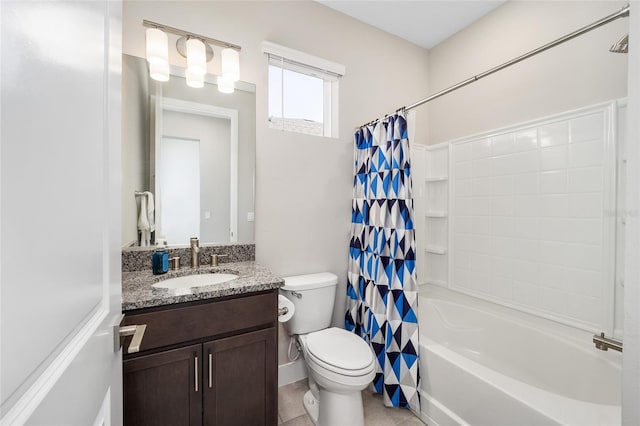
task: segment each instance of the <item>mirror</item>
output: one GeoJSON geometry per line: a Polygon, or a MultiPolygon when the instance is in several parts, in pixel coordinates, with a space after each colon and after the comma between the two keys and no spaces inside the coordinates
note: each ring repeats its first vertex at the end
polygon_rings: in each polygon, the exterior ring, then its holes
{"type": "Polygon", "coordinates": [[[125,247],[152,244],[163,239],[171,246],[188,245],[190,237],[197,236],[202,244],[211,243],[254,242],[255,114],[255,85],[237,81],[235,93],[229,94],[220,93],[215,84],[205,80],[204,88],[192,88],[187,86],[181,69],[172,67],[170,81],[162,83],[149,79],[146,59],[123,54],[122,94],[122,242],[125,247]],[[153,208],[156,230],[147,237],[137,228],[144,228],[153,208]]]}

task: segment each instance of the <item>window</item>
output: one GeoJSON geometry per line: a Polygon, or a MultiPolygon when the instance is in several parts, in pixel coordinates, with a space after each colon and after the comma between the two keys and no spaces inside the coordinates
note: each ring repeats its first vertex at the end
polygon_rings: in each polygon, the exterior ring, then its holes
{"type": "Polygon", "coordinates": [[[344,66],[291,49],[266,42],[263,45],[263,51],[269,56],[269,127],[274,129],[297,132],[321,136],[338,137],[338,80],[344,73],[344,66]]]}
{"type": "Polygon", "coordinates": [[[325,132],[324,125],[326,121],[324,116],[325,92],[324,86],[325,82],[322,79],[273,65],[269,65],[269,124],[271,128],[323,136],[325,132]]]}

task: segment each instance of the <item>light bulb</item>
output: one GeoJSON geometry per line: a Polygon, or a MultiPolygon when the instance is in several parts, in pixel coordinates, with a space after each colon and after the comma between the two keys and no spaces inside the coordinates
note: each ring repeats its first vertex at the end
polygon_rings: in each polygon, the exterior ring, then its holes
{"type": "Polygon", "coordinates": [[[166,62],[162,63],[150,63],[149,65],[150,73],[150,77],[156,81],[165,82],[169,80],[169,64],[166,62]]]}
{"type": "Polygon", "coordinates": [[[240,77],[239,72],[240,72],[239,65],[239,53],[237,50],[230,48],[226,48],[221,51],[222,70],[222,74],[225,78],[235,82],[235,81],[239,81],[240,77]]]}
{"type": "Polygon", "coordinates": [[[204,85],[204,75],[202,74],[196,74],[192,73],[188,68],[185,73],[186,80],[186,84],[190,87],[195,88],[202,88],[204,85]]]}
{"type": "Polygon", "coordinates": [[[204,43],[200,39],[191,38],[186,41],[187,59],[187,67],[191,73],[203,75],[206,74],[206,48],[204,43]]]}
{"type": "Polygon", "coordinates": [[[149,64],[168,63],[168,37],[164,32],[156,28],[148,28],[146,31],[146,57],[149,64]]]}
{"type": "Polygon", "coordinates": [[[222,93],[233,93],[234,91],[234,83],[232,80],[228,79],[223,76],[218,76],[217,81],[218,91],[222,93]]]}

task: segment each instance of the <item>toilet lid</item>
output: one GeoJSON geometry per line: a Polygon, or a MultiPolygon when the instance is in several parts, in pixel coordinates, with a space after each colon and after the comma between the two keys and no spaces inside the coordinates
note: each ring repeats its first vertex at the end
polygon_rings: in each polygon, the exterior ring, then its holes
{"type": "Polygon", "coordinates": [[[372,351],[367,343],[361,338],[355,334],[340,328],[329,328],[308,334],[306,338],[306,349],[314,358],[327,366],[332,366],[341,370],[358,370],[369,369],[373,363],[373,356],[372,351]]]}

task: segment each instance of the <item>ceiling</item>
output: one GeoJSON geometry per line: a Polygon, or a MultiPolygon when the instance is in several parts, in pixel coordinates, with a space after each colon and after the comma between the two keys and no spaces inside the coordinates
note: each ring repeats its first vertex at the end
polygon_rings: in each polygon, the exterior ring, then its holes
{"type": "Polygon", "coordinates": [[[317,0],[322,4],[382,30],[400,37],[427,49],[431,48],[480,18],[503,3],[505,1],[465,0],[369,0],[317,0]]]}

